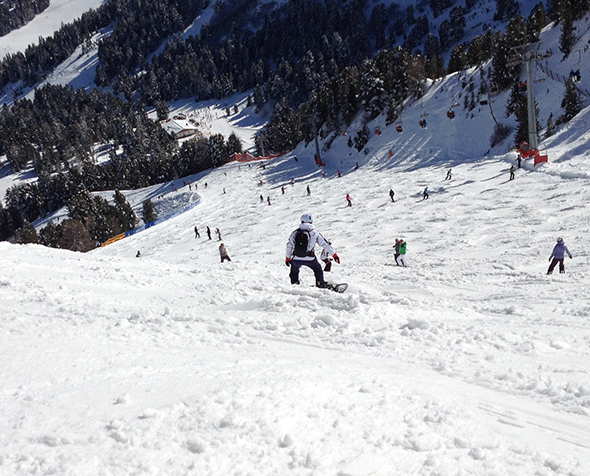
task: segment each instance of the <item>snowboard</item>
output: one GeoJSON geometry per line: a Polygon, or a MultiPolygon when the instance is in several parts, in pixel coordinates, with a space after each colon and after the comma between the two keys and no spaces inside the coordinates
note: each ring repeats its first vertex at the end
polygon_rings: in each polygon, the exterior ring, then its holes
{"type": "Polygon", "coordinates": [[[329,289],[335,292],[339,293],[343,293],[348,288],[348,284],[346,283],[332,284],[328,283],[327,285],[327,289],[329,289]]]}

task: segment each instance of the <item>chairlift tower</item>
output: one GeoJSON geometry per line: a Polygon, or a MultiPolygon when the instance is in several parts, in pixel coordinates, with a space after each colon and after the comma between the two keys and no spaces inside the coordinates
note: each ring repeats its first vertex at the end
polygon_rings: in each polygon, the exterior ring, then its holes
{"type": "Polygon", "coordinates": [[[533,82],[531,68],[531,62],[551,57],[552,51],[548,50],[544,52],[539,52],[541,41],[511,48],[515,51],[516,56],[508,60],[507,66],[512,67],[523,63],[526,67],[527,81],[527,100],[528,122],[529,147],[534,150],[538,149],[537,133],[536,126],[536,117],[533,82]]]}

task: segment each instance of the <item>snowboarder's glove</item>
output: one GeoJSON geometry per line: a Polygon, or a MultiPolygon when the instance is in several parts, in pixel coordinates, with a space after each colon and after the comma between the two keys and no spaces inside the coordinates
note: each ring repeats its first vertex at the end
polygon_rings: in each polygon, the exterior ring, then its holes
{"type": "Polygon", "coordinates": [[[571,254],[569,257],[571,260],[573,258],[571,254]]]}
{"type": "Polygon", "coordinates": [[[286,257],[288,258],[285,259],[285,264],[286,266],[290,266],[291,262],[291,258],[286,257]]]}
{"type": "Polygon", "coordinates": [[[552,260],[552,256],[551,258],[550,256],[548,261],[550,262],[552,260]]]}
{"type": "Polygon", "coordinates": [[[333,256],[334,261],[339,264],[340,264],[340,260],[339,256],[335,253],[333,256]]]}

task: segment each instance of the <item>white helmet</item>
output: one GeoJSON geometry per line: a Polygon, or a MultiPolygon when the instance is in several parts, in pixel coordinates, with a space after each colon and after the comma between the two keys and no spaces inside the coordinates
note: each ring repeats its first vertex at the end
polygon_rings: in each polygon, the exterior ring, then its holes
{"type": "Polygon", "coordinates": [[[563,238],[562,237],[558,237],[557,240],[557,242],[562,242],[563,240],[563,238]]]}
{"type": "Polygon", "coordinates": [[[304,223],[313,223],[312,217],[311,214],[307,213],[306,213],[301,216],[301,222],[304,223]]]}

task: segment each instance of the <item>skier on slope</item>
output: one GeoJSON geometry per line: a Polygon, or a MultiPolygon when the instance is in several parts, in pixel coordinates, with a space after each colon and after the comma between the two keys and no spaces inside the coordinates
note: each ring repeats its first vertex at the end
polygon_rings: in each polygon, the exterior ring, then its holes
{"type": "Polygon", "coordinates": [[[219,251],[222,264],[226,259],[231,262],[231,258],[229,256],[226,248],[224,244],[222,242],[219,247],[219,251]]]}
{"type": "Polygon", "coordinates": [[[400,239],[399,254],[396,261],[398,265],[403,267],[407,267],[406,254],[407,246],[406,242],[402,239],[400,239]]]}
{"type": "Polygon", "coordinates": [[[551,256],[549,257],[550,265],[547,272],[547,275],[552,274],[553,271],[556,265],[559,263],[559,271],[561,274],[565,273],[564,259],[566,252],[570,259],[572,259],[572,256],[564,242],[562,237],[557,238],[557,243],[554,247],[551,256]]]}
{"type": "Polygon", "coordinates": [[[329,287],[324,280],[323,270],[315,255],[314,250],[316,244],[320,245],[329,255],[331,255],[336,263],[340,263],[340,259],[335,251],[319,232],[314,228],[311,214],[306,213],[301,216],[301,223],[297,229],[291,233],[286,248],[286,257],[285,264],[291,267],[290,274],[291,284],[300,284],[299,279],[299,271],[302,265],[310,268],[314,273],[316,281],[316,286],[323,288],[329,287]]]}

